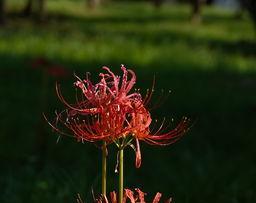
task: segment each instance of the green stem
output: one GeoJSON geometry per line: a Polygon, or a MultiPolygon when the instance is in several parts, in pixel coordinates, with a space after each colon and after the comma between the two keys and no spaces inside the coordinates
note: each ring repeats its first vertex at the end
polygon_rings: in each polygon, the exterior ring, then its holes
{"type": "Polygon", "coordinates": [[[119,152],[119,196],[118,203],[122,203],[123,201],[123,159],[124,153],[123,149],[120,149],[119,152]]]}
{"type": "Polygon", "coordinates": [[[107,170],[107,152],[106,143],[104,140],[102,148],[102,195],[106,196],[106,186],[107,172],[106,174],[107,170]]]}

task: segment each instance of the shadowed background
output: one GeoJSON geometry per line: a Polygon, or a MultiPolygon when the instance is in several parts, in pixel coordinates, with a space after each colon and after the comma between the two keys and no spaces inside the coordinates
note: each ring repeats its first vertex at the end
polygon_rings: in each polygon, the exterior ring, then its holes
{"type": "MultiPolygon", "coordinates": [[[[142,94],[152,86],[153,77],[156,79],[155,95],[152,100],[153,105],[162,91],[167,95],[171,92],[164,104],[152,112],[152,117],[157,119],[165,117],[170,120],[174,118],[173,127],[184,116],[190,117],[194,124],[190,131],[178,142],[171,146],[161,148],[142,144],[142,166],[139,170],[134,167],[135,155],[131,148],[125,151],[125,187],[132,188],[138,187],[147,193],[148,200],[158,191],[163,193],[165,199],[172,195],[174,202],[203,202],[256,202],[256,161],[255,154],[256,116],[256,49],[255,32],[252,19],[246,9],[237,4],[200,5],[200,12],[194,11],[188,3],[166,2],[162,5],[163,1],[145,2],[119,1],[93,2],[61,0],[49,0],[42,13],[38,14],[41,10],[31,11],[28,16],[21,12],[26,1],[11,0],[5,3],[5,11],[0,30],[0,113],[1,117],[0,128],[0,186],[1,190],[0,203],[37,202],[75,202],[76,193],[80,193],[90,203],[92,187],[97,195],[100,191],[100,150],[91,144],[82,144],[71,138],[63,137],[56,143],[58,137],[41,117],[44,111],[51,121],[54,117],[54,111],[64,109],[55,92],[55,82],[58,81],[67,100],[74,101],[75,92],[73,72],[82,78],[90,71],[94,81],[98,81],[98,75],[103,65],[109,66],[116,74],[121,74],[120,64],[124,64],[135,71],[137,75],[136,87],[141,89],[142,94]]],[[[117,175],[113,173],[116,162],[116,149],[113,145],[109,150],[108,191],[117,190],[117,175]]]]}

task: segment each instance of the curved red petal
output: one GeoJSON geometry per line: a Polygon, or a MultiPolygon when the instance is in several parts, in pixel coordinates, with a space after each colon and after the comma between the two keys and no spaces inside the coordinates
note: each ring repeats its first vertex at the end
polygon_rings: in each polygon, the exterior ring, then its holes
{"type": "Polygon", "coordinates": [[[158,203],[159,202],[162,195],[161,193],[157,192],[157,193],[154,198],[152,202],[153,203],[158,203]]]}

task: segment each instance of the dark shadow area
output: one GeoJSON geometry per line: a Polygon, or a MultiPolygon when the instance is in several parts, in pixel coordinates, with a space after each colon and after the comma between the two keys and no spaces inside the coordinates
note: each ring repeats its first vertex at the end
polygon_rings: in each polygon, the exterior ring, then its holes
{"type": "Polygon", "coordinates": [[[256,56],[256,42],[251,40],[249,41],[243,40],[234,42],[230,42],[220,41],[216,40],[216,41],[209,42],[209,47],[215,49],[222,51],[222,52],[236,54],[240,54],[246,57],[252,57],[256,56]]]}
{"type": "MultiPolygon", "coordinates": [[[[170,13],[156,12],[152,10],[152,12],[146,12],[145,14],[134,11],[134,15],[128,14],[124,14],[120,15],[117,13],[118,14],[104,15],[104,14],[97,16],[97,15],[93,17],[91,16],[77,16],[69,14],[61,13],[56,13],[49,12],[47,15],[47,20],[44,22],[47,23],[56,22],[61,23],[70,22],[77,23],[92,24],[99,23],[103,24],[110,23],[116,24],[114,23],[124,23],[122,22],[131,23],[147,23],[168,21],[179,22],[184,22],[189,21],[189,15],[181,15],[178,13],[170,13]]],[[[21,13],[13,12],[9,12],[7,17],[11,20],[21,20],[21,19],[25,20],[30,21],[36,18],[36,15],[34,14],[28,17],[24,17],[21,13]]]]}
{"type": "MultiPolygon", "coordinates": [[[[142,144],[142,169],[126,170],[127,180],[125,184],[131,187],[139,187],[151,195],[158,191],[164,192],[166,199],[169,195],[174,197],[177,202],[193,201],[202,202],[228,201],[230,197],[247,202],[252,202],[256,199],[253,191],[255,184],[255,136],[256,130],[255,125],[256,119],[255,115],[256,97],[254,91],[256,87],[255,78],[255,73],[243,74],[227,71],[201,71],[191,68],[191,71],[178,68],[169,61],[162,61],[162,69],[157,71],[142,67],[136,70],[138,81],[136,87],[141,87],[142,91],[152,86],[152,79],[156,74],[156,95],[152,98],[152,102],[158,98],[158,93],[163,89],[172,90],[170,97],[160,108],[152,112],[153,118],[174,118],[176,123],[184,114],[196,121],[189,133],[175,145],[163,148],[154,147],[142,144]],[[225,196],[219,195],[225,190],[225,196]],[[197,191],[203,191],[200,195],[197,191]],[[171,188],[172,194],[169,194],[171,188]]],[[[47,148],[44,155],[44,165],[38,173],[36,167],[38,155],[35,150],[35,142],[38,131],[38,124],[42,116],[41,100],[42,96],[42,73],[28,68],[31,58],[22,56],[10,57],[1,54],[0,61],[4,58],[7,64],[20,64],[19,68],[11,65],[6,69],[1,70],[0,91],[3,96],[0,103],[1,121],[1,147],[0,151],[1,167],[0,172],[5,175],[0,177],[0,185],[2,189],[1,202],[6,202],[10,201],[14,203],[23,201],[38,202],[54,202],[73,201],[76,193],[80,192],[84,196],[90,196],[91,186],[95,189],[96,194],[99,190],[99,150],[92,145],[77,143],[72,138],[64,137],[56,144],[57,136],[46,123],[42,123],[47,148]],[[10,197],[10,193],[15,195],[10,197]]],[[[57,78],[50,78],[47,87],[48,92],[45,96],[48,100],[45,112],[49,119],[53,118],[55,108],[59,110],[64,108],[56,97],[54,86],[57,78]]],[[[62,61],[63,64],[69,64],[69,68],[76,67],[85,67],[74,71],[82,77],[85,71],[90,71],[93,79],[97,80],[100,69],[94,69],[100,66],[93,61],[80,64],[70,61],[62,61]]],[[[74,77],[59,80],[64,94],[70,102],[75,94],[73,85],[74,77]]],[[[114,169],[116,163],[115,152],[115,147],[111,147],[109,151],[110,176],[109,188],[113,188],[117,185],[114,169]]],[[[133,150],[127,150],[126,158],[127,168],[133,168],[135,156],[133,150]]],[[[110,59],[107,63],[114,64],[113,71],[120,73],[118,60],[110,59]]],[[[152,62],[151,67],[155,67],[159,62],[152,62]]],[[[99,65],[107,62],[98,60],[99,65]]],[[[57,58],[53,63],[60,64],[57,58]]]]}

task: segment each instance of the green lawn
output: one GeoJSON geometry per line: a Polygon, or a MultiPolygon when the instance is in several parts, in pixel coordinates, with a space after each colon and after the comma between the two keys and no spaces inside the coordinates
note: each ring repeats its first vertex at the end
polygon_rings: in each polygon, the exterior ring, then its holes
{"type": "MultiPolygon", "coordinates": [[[[142,166],[138,171],[134,166],[134,153],[127,149],[125,169],[126,180],[125,186],[130,188],[139,187],[150,197],[158,191],[163,192],[164,197],[172,196],[176,203],[256,202],[256,172],[255,144],[256,126],[256,40],[252,22],[247,16],[241,19],[235,19],[234,12],[217,8],[204,8],[202,24],[193,24],[189,21],[190,9],[186,6],[166,5],[158,11],[146,3],[111,3],[94,11],[86,9],[83,1],[48,1],[48,20],[41,24],[18,16],[17,12],[21,5],[20,1],[12,0],[7,3],[10,13],[6,26],[0,29],[0,111],[1,118],[0,137],[0,173],[1,203],[39,202],[75,202],[75,193],[81,193],[84,198],[90,199],[92,186],[97,194],[100,187],[100,152],[93,145],[76,143],[73,139],[64,137],[56,144],[57,137],[41,118],[43,110],[50,118],[54,113],[54,109],[63,109],[54,92],[54,84],[57,79],[62,84],[64,95],[70,99],[74,95],[72,72],[82,77],[89,70],[95,79],[104,64],[119,72],[120,64],[125,64],[137,73],[138,81],[136,86],[145,90],[151,86],[154,75],[156,79],[156,95],[153,99],[152,104],[161,93],[161,89],[172,91],[167,101],[152,113],[153,118],[164,117],[177,121],[184,115],[189,116],[195,122],[190,132],[179,142],[172,146],[163,148],[142,145],[142,166]],[[48,78],[46,82],[40,72],[30,68],[32,60],[40,57],[68,68],[71,76],[65,79],[48,78]],[[45,141],[38,140],[41,134],[45,141]]],[[[109,190],[116,189],[117,178],[114,173],[115,161],[115,148],[111,147],[110,155],[109,190]]]]}

